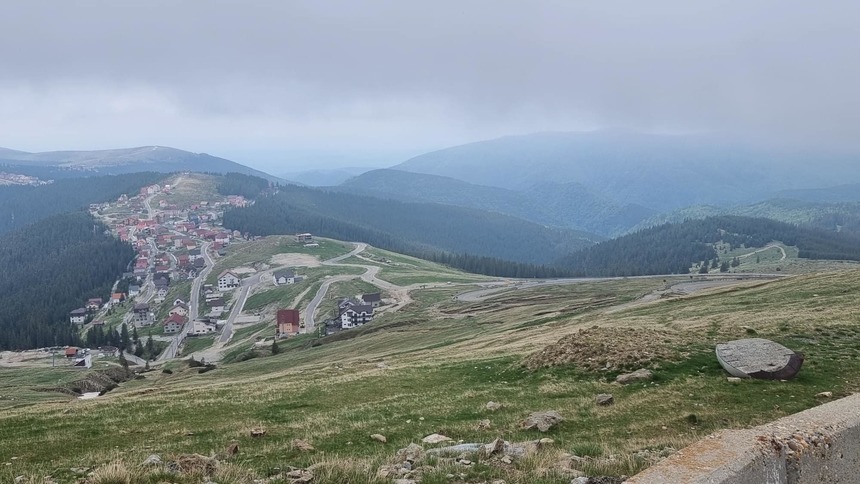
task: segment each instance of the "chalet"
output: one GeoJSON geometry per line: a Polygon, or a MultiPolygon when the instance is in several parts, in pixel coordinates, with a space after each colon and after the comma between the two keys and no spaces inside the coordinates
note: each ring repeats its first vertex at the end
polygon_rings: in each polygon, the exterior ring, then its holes
{"type": "Polygon", "coordinates": [[[200,270],[206,267],[205,259],[199,258],[193,261],[193,267],[198,270],[200,270]]]}
{"type": "Polygon", "coordinates": [[[86,308],[79,308],[70,312],[70,323],[75,324],[81,325],[85,324],[88,312],[86,308]]]}
{"type": "Polygon", "coordinates": [[[222,233],[224,232],[216,234],[214,239],[215,243],[222,244],[228,244],[230,241],[230,237],[229,233],[222,233]]]}
{"type": "Polygon", "coordinates": [[[164,323],[164,333],[177,333],[181,331],[185,323],[185,317],[177,314],[173,314],[167,318],[164,323]]]}
{"type": "Polygon", "coordinates": [[[140,293],[140,286],[138,285],[129,285],[128,289],[128,293],[130,297],[134,297],[140,293]]]}
{"type": "Polygon", "coordinates": [[[295,283],[295,273],[290,270],[278,270],[273,273],[274,284],[276,285],[291,284],[295,283]]]}
{"type": "Polygon", "coordinates": [[[314,241],[313,235],[310,233],[301,233],[295,235],[295,241],[301,243],[313,243],[314,241]]]}
{"type": "Polygon", "coordinates": [[[177,303],[169,310],[168,314],[172,316],[175,315],[183,316],[184,317],[188,315],[188,307],[183,303],[177,303]]]}
{"type": "Polygon", "coordinates": [[[110,302],[111,306],[121,304],[125,299],[125,294],[123,293],[113,293],[111,296],[110,302]]]}
{"type": "Polygon", "coordinates": [[[360,299],[367,305],[369,305],[374,308],[378,308],[381,304],[381,293],[371,293],[369,294],[363,294],[360,299]]]}
{"type": "Polygon", "coordinates": [[[193,262],[194,261],[203,257],[200,249],[194,249],[189,251],[188,256],[189,260],[193,262]]]}
{"type": "Polygon", "coordinates": [[[298,310],[294,309],[278,309],[276,317],[276,337],[286,337],[295,335],[299,333],[300,323],[300,314],[298,310]]]}
{"type": "Polygon", "coordinates": [[[191,263],[190,257],[187,255],[182,255],[178,256],[177,261],[179,267],[184,268],[190,267],[191,263]]]}
{"type": "Polygon", "coordinates": [[[65,357],[68,358],[75,358],[77,357],[79,352],[79,348],[70,346],[65,349],[65,357]]]}
{"type": "Polygon", "coordinates": [[[368,305],[349,305],[348,307],[342,310],[340,314],[341,328],[346,329],[357,327],[372,321],[374,311],[372,306],[368,305]]]}
{"type": "Polygon", "coordinates": [[[103,320],[96,320],[92,321],[92,326],[95,327],[100,326],[98,327],[103,327],[105,323],[105,321],[103,320]]]}
{"type": "Polygon", "coordinates": [[[217,280],[218,289],[222,292],[239,286],[240,280],[238,276],[234,273],[228,270],[226,270],[220,274],[217,280]]]}
{"type": "Polygon", "coordinates": [[[169,288],[166,286],[158,286],[156,289],[155,296],[155,300],[158,302],[163,302],[167,296],[168,294],[169,288]]]}
{"type": "Polygon", "coordinates": [[[87,300],[86,308],[88,311],[93,312],[98,311],[101,307],[103,303],[102,298],[91,298],[87,300]]]}
{"type": "Polygon", "coordinates": [[[136,304],[133,309],[133,322],[136,327],[148,326],[153,323],[153,315],[150,309],[149,304],[145,303],[136,304]]]}

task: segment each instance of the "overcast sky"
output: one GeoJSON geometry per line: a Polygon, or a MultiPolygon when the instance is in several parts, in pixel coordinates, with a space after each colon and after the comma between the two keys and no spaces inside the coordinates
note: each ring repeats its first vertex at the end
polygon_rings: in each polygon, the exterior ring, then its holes
{"type": "Polygon", "coordinates": [[[64,1],[11,0],[0,3],[0,146],[31,151],[164,145],[228,157],[278,174],[316,164],[328,166],[389,165],[424,151],[481,139],[546,130],[586,130],[616,126],[658,132],[737,132],[755,140],[856,148],[860,142],[860,3],[848,1],[527,1],[287,1],[64,1]]]}

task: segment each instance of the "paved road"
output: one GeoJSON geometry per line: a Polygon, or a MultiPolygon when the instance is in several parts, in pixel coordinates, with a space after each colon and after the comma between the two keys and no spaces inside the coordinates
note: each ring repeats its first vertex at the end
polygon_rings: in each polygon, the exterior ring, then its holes
{"type": "Polygon", "coordinates": [[[201,247],[201,253],[203,255],[206,266],[193,281],[189,303],[189,322],[186,323],[178,334],[174,336],[167,348],[160,354],[156,361],[162,361],[175,358],[179,352],[179,348],[181,344],[186,338],[194,320],[198,319],[199,309],[199,296],[201,287],[209,273],[214,266],[214,262],[209,255],[208,250],[211,244],[210,242],[206,242],[201,247]]]}
{"type": "MultiPolygon", "coordinates": [[[[350,280],[360,277],[356,275],[344,275],[340,276],[334,276],[326,279],[321,286],[313,299],[309,304],[306,310],[305,317],[305,333],[312,333],[315,328],[315,318],[318,308],[325,296],[331,284],[350,280]]],[[[361,243],[356,243],[354,249],[348,253],[322,262],[323,265],[338,265],[338,263],[360,253],[366,249],[367,244],[361,243]]]]}
{"type": "Polygon", "coordinates": [[[237,297],[226,322],[218,342],[223,345],[229,341],[233,334],[233,325],[243,309],[248,297],[250,289],[255,285],[259,283],[263,273],[260,273],[243,280],[237,297]]]}

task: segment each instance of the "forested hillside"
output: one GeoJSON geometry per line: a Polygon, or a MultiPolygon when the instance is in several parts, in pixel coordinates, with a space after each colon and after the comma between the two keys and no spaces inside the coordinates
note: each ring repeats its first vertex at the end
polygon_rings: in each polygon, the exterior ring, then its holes
{"type": "Polygon", "coordinates": [[[333,189],[345,192],[403,201],[440,203],[502,213],[545,225],[582,230],[604,236],[618,235],[626,232],[646,218],[652,216],[655,211],[636,205],[618,203],[608,197],[598,194],[578,183],[541,183],[526,189],[518,190],[472,184],[448,177],[388,169],[371,171],[350,179],[333,189]]]}
{"type": "Polygon", "coordinates": [[[778,221],[831,231],[860,232],[860,202],[841,202],[837,203],[815,202],[793,199],[772,199],[750,205],[730,207],[704,206],[694,206],[652,217],[640,223],[637,229],[646,228],[667,223],[677,223],[690,219],[701,219],[711,216],[734,215],[738,216],[766,218],[778,221]]]}
{"type": "Polygon", "coordinates": [[[730,216],[719,216],[673,224],[665,224],[601,243],[568,256],[560,262],[560,266],[579,276],[625,276],[687,273],[693,263],[712,260],[718,256],[712,244],[722,241],[737,247],[761,247],[772,241],[779,241],[799,248],[800,258],[842,260],[860,260],[860,237],[854,234],[827,232],[819,229],[807,228],[762,218],[730,216]]]}
{"type": "Polygon", "coordinates": [[[164,178],[163,174],[144,172],[123,175],[62,179],[50,184],[36,187],[28,186],[0,186],[0,233],[24,226],[55,214],[76,210],[86,209],[89,204],[113,200],[123,194],[135,195],[141,187],[157,182],[164,178]]]}
{"type": "Polygon", "coordinates": [[[460,254],[464,253],[530,264],[546,264],[567,253],[592,244],[595,236],[573,231],[549,228],[509,216],[465,208],[423,203],[408,203],[293,186],[286,186],[277,195],[259,198],[254,206],[226,212],[224,222],[226,227],[258,235],[283,234],[308,231],[317,234],[345,240],[364,241],[383,248],[412,253],[419,251],[442,251],[460,254]]]}
{"type": "Polygon", "coordinates": [[[260,193],[269,188],[270,183],[268,180],[255,176],[231,172],[219,177],[217,181],[216,188],[219,194],[224,195],[240,195],[248,199],[255,199],[260,193]]]}
{"type": "Polygon", "coordinates": [[[79,339],[68,319],[69,311],[82,306],[86,299],[92,297],[107,298],[113,282],[127,267],[134,255],[132,247],[105,233],[107,228],[82,211],[50,217],[24,228],[0,236],[0,266],[4,271],[0,283],[0,349],[25,349],[60,344],[75,344],[79,339]]]}

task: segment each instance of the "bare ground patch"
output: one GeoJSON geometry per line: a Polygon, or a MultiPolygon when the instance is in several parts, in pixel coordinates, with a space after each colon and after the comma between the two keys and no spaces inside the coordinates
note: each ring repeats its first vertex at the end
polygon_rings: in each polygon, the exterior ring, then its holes
{"type": "Polygon", "coordinates": [[[285,253],[283,254],[276,254],[271,259],[272,264],[282,266],[280,265],[299,267],[317,267],[321,265],[319,259],[314,256],[306,254],[290,253],[285,253]]]}

